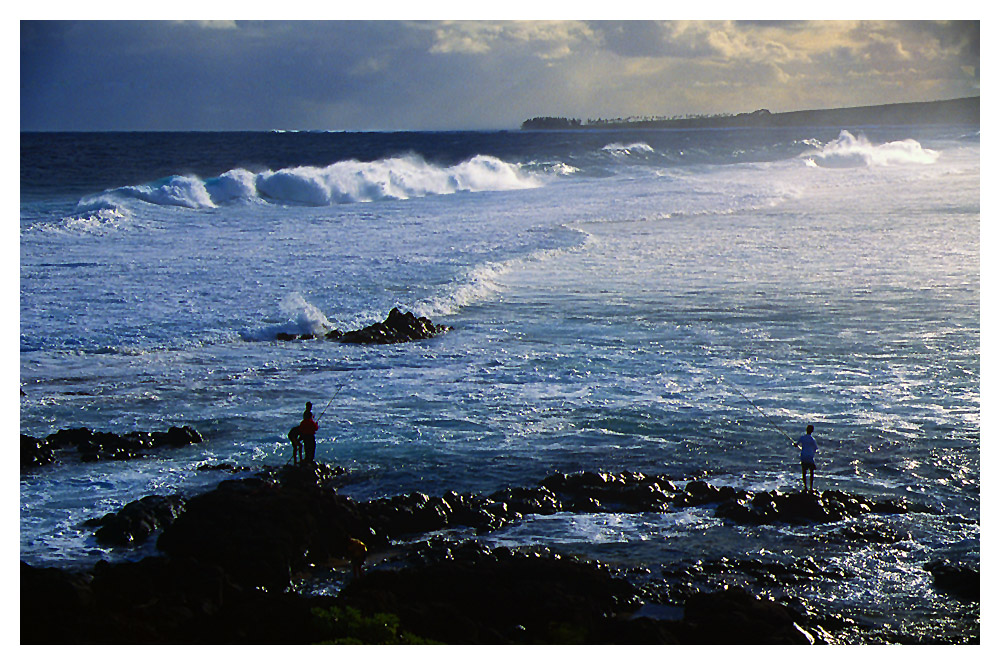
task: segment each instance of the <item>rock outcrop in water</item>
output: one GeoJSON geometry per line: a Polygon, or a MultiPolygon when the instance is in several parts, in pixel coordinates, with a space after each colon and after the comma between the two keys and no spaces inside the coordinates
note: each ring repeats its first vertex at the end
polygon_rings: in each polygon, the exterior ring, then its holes
{"type": "MultiPolygon", "coordinates": [[[[435,324],[427,317],[418,317],[411,312],[402,313],[398,308],[393,308],[385,320],[354,331],[342,332],[338,330],[329,331],[324,335],[325,339],[351,344],[396,344],[432,338],[451,329],[449,325],[435,324]]],[[[276,337],[277,341],[308,340],[317,338],[314,334],[295,335],[287,333],[279,333],[276,337]]]]}
{"type": "Polygon", "coordinates": [[[88,462],[129,459],[141,456],[151,450],[159,448],[177,448],[204,442],[202,436],[190,426],[172,426],[167,431],[141,432],[131,432],[123,435],[107,432],[93,431],[87,428],[62,429],[42,439],[21,434],[21,468],[45,465],[56,461],[59,451],[75,450],[81,461],[88,462]]]}
{"type": "Polygon", "coordinates": [[[431,338],[450,329],[450,327],[433,323],[425,317],[417,317],[411,312],[403,313],[397,308],[393,308],[389,313],[385,321],[371,325],[356,331],[350,331],[337,336],[329,332],[327,337],[344,343],[361,344],[389,344],[400,343],[431,338]]]}

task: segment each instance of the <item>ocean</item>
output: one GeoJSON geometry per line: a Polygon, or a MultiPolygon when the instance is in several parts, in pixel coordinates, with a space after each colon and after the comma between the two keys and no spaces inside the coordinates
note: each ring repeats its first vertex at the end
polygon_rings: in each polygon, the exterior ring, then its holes
{"type": "Polygon", "coordinates": [[[846,575],[796,592],[898,633],[964,612],[968,607],[934,588],[922,565],[944,557],[979,565],[980,536],[980,128],[959,126],[763,129],[396,132],[117,133],[21,135],[20,272],[20,432],[41,437],[71,426],[121,433],[190,424],[206,443],[126,461],[85,463],[68,459],[20,474],[20,559],[33,565],[84,566],[153,554],[154,544],[123,552],[100,546],[82,523],[149,494],[198,493],[232,474],[197,469],[207,463],[259,468],[289,460],[287,434],[309,400],[318,414],[317,458],[351,471],[343,493],[361,500],[410,492],[481,492],[535,485],[552,472],[628,470],[756,490],[794,490],[802,485],[795,440],[812,423],[818,444],[816,487],[912,500],[939,511],[870,517],[908,536],[890,545],[816,539],[817,526],[731,527],[703,507],[655,514],[562,514],[531,517],[480,539],[499,546],[544,545],[621,567],[650,569],[680,561],[745,556],[779,562],[809,557],[846,575]],[[394,306],[453,328],[434,339],[399,345],[355,346],[319,339],[276,342],[276,335],[356,329],[384,319],[394,306]]]}

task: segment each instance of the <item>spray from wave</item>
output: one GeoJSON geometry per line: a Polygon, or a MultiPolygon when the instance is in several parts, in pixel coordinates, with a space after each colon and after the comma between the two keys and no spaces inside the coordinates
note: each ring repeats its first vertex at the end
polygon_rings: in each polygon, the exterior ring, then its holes
{"type": "Polygon", "coordinates": [[[478,155],[453,166],[434,166],[415,154],[367,162],[348,160],[322,167],[302,166],[256,172],[238,168],[205,180],[192,176],[176,175],[144,185],[120,187],[80,201],[81,209],[115,208],[124,202],[138,200],[157,205],[193,208],[209,208],[236,202],[270,202],[279,204],[317,206],[404,199],[463,192],[496,191],[533,188],[542,184],[538,178],[523,171],[519,166],[491,156],[478,155]]]}
{"type": "Polygon", "coordinates": [[[244,331],[241,336],[248,341],[257,341],[274,340],[279,334],[284,333],[294,335],[313,335],[319,337],[336,328],[322,312],[319,308],[308,302],[298,291],[285,296],[279,304],[279,312],[286,320],[280,323],[266,325],[256,329],[244,331]]]}
{"type": "Polygon", "coordinates": [[[800,155],[810,166],[833,167],[842,167],[907,165],[916,164],[930,164],[935,162],[940,154],[936,151],[923,148],[920,143],[912,139],[890,142],[874,145],[863,135],[856,137],[846,130],[842,130],[838,138],[824,145],[815,144],[813,148],[800,155]]]}
{"type": "Polygon", "coordinates": [[[625,145],[619,142],[612,142],[601,149],[606,153],[618,157],[636,156],[642,154],[651,154],[655,152],[653,148],[647,144],[642,142],[636,142],[625,145]]]}

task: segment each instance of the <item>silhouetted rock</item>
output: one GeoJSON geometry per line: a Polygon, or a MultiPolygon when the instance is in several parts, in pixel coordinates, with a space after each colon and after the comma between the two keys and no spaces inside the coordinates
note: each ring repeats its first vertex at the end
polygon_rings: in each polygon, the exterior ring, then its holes
{"type": "Polygon", "coordinates": [[[686,602],[683,622],[688,630],[686,643],[701,644],[814,644],[814,638],[795,623],[788,609],[774,601],[758,599],[742,589],[727,589],[718,592],[697,594],[686,602]]]}
{"type": "Polygon", "coordinates": [[[633,472],[610,473],[581,472],[572,474],[553,474],[543,480],[541,486],[552,491],[564,510],[579,512],[659,512],[668,508],[678,495],[679,491],[669,479],[663,476],[654,476],[633,472]]]}
{"type": "Polygon", "coordinates": [[[171,426],[167,432],[132,432],[122,435],[107,432],[93,431],[87,428],[76,428],[62,429],[48,436],[43,443],[38,439],[22,435],[22,466],[36,466],[41,463],[49,463],[56,459],[55,451],[66,449],[75,449],[81,461],[90,462],[106,460],[123,460],[138,457],[155,448],[166,447],[177,448],[192,444],[200,443],[204,440],[197,431],[188,426],[179,427],[171,426]]]}
{"type": "Polygon", "coordinates": [[[347,332],[332,338],[344,343],[363,344],[392,344],[431,338],[450,329],[448,326],[435,324],[425,317],[417,317],[410,312],[404,313],[400,312],[398,308],[393,308],[389,313],[385,321],[371,325],[359,330],[347,332]]]}
{"type": "Polygon", "coordinates": [[[980,600],[980,573],[978,569],[966,564],[957,564],[944,560],[935,560],[924,565],[924,569],[932,574],[935,586],[941,589],[970,600],[980,600]]]}
{"type": "Polygon", "coordinates": [[[103,544],[112,545],[132,545],[142,543],[155,531],[171,524],[184,509],[186,501],[177,494],[168,496],[151,495],[127,504],[119,511],[85,522],[85,526],[98,527],[95,533],[97,540],[103,544]]]}
{"type": "MultiPolygon", "coordinates": [[[[322,335],[327,340],[356,344],[395,344],[431,338],[452,328],[445,325],[435,324],[425,317],[418,317],[410,312],[403,313],[397,308],[393,308],[385,320],[358,330],[343,332],[338,329],[330,330],[322,335]]],[[[313,333],[298,334],[279,331],[274,338],[278,341],[310,340],[317,338],[313,333]]]]}
{"type": "Polygon", "coordinates": [[[432,542],[419,545],[409,560],[412,565],[400,570],[377,570],[348,585],[341,594],[341,600],[371,612],[389,612],[396,615],[408,630],[436,641],[459,644],[556,643],[578,643],[602,641],[610,617],[631,607],[635,599],[635,591],[629,583],[613,576],[607,568],[598,564],[564,557],[547,550],[518,552],[502,548],[493,549],[476,542],[456,543],[432,542]]]}
{"type": "Polygon", "coordinates": [[[22,434],[20,437],[20,465],[22,468],[42,466],[49,464],[55,461],[55,454],[52,445],[46,440],[22,434]]]}
{"type": "Polygon", "coordinates": [[[348,537],[356,537],[370,545],[385,546],[385,537],[373,531],[353,500],[340,496],[316,481],[327,476],[322,464],[306,469],[288,468],[284,479],[255,478],[224,480],[216,489],[188,500],[186,510],[158,537],[157,548],[172,556],[184,556],[222,567],[237,583],[274,590],[285,589],[294,572],[304,569],[311,563],[325,563],[330,557],[345,557],[348,537]]]}

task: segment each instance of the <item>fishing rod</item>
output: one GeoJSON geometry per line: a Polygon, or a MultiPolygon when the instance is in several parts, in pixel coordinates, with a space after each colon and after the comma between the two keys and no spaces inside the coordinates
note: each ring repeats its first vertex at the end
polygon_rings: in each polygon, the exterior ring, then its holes
{"type": "Polygon", "coordinates": [[[326,411],[332,403],[332,402],[340,391],[346,386],[347,382],[346,380],[340,384],[327,403],[323,410],[320,414],[316,419],[317,423],[320,418],[322,418],[326,411]]]}
{"type": "Polygon", "coordinates": [[[782,429],[755,403],[738,387],[722,377],[717,378],[728,385],[738,393],[762,415],[770,423],[772,427],[786,437],[793,445],[797,445],[794,439],[790,436],[782,429]]]}

